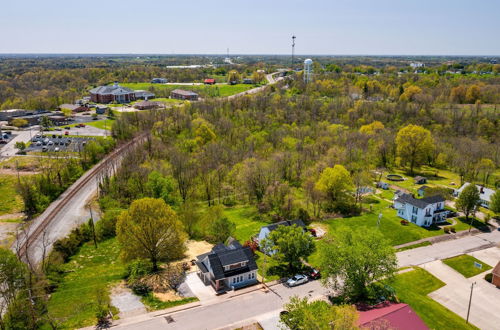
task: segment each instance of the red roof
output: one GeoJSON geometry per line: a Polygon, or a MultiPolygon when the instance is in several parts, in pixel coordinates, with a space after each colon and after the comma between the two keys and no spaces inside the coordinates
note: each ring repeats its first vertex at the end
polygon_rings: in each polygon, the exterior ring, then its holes
{"type": "Polygon", "coordinates": [[[412,330],[425,330],[429,329],[416,313],[411,308],[409,305],[401,303],[387,303],[378,304],[378,306],[366,311],[359,311],[359,319],[358,321],[360,326],[368,326],[372,323],[387,322],[389,326],[399,329],[412,330]]]}
{"type": "Polygon", "coordinates": [[[208,78],[203,81],[206,83],[215,83],[215,79],[212,78],[208,78]]]}

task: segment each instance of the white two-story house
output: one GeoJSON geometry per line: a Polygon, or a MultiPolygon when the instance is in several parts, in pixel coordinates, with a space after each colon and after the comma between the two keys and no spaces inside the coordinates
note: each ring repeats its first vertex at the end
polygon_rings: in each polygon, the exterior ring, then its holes
{"type": "Polygon", "coordinates": [[[443,222],[446,218],[449,211],[445,209],[445,200],[442,196],[438,195],[417,199],[409,194],[402,194],[394,200],[394,207],[396,210],[398,216],[419,226],[428,227],[436,223],[443,222]]]}

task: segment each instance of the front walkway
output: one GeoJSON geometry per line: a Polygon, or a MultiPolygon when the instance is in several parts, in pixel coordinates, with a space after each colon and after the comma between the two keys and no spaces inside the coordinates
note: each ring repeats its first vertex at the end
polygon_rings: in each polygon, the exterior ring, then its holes
{"type": "Polygon", "coordinates": [[[202,304],[205,302],[215,299],[217,297],[213,288],[209,285],[205,285],[199,277],[196,272],[192,272],[187,274],[185,282],[190,289],[193,293],[199,300],[202,304]]]}

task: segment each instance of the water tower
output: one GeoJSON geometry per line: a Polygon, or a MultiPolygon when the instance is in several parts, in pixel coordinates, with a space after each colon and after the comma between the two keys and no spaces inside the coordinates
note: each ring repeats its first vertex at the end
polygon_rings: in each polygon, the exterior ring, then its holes
{"type": "Polygon", "coordinates": [[[313,62],[311,59],[306,59],[304,62],[304,82],[307,83],[311,82],[312,80],[313,70],[312,66],[313,62]]]}

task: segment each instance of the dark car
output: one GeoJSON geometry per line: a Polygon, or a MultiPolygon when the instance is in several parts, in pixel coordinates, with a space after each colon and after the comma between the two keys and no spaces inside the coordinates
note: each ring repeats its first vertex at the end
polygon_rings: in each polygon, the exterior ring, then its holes
{"type": "Polygon", "coordinates": [[[70,130],[72,128],[69,126],[65,126],[64,129],[70,130]]]}

